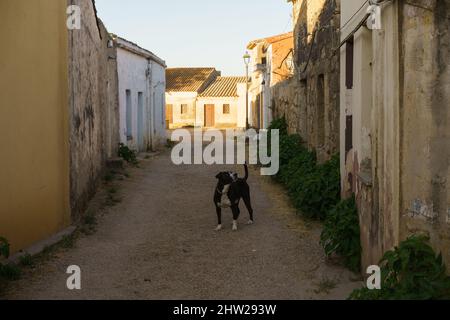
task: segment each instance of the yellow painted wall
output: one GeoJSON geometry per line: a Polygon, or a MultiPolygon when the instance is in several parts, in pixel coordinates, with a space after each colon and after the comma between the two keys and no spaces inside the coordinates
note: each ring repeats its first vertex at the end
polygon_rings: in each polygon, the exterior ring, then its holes
{"type": "Polygon", "coordinates": [[[0,38],[2,42],[0,55],[0,236],[5,236],[11,243],[13,252],[23,249],[38,241],[46,238],[70,224],[69,189],[68,102],[68,47],[66,21],[66,1],[56,0],[0,0],[0,38]]]}

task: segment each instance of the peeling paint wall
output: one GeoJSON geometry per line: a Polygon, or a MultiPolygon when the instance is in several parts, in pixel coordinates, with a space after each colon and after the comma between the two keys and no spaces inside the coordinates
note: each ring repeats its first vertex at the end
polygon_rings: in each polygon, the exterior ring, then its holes
{"type": "Polygon", "coordinates": [[[88,202],[95,192],[97,187],[108,157],[116,155],[118,140],[117,123],[118,125],[117,72],[114,54],[107,47],[108,40],[107,33],[102,23],[96,18],[94,3],[90,0],[69,0],[67,4],[80,6],[82,15],[81,20],[81,29],[69,31],[69,49],[70,123],[71,173],[71,199],[72,217],[77,218],[85,208],[88,202]]]}
{"type": "MultiPolygon", "coordinates": [[[[353,89],[347,89],[345,72],[341,72],[341,167],[343,196],[347,198],[352,193],[356,193],[360,219],[363,254],[363,267],[377,263],[383,254],[413,233],[425,233],[430,236],[432,245],[438,252],[442,252],[445,260],[450,266],[450,230],[449,219],[450,195],[448,184],[450,177],[449,167],[450,151],[450,115],[449,28],[450,4],[446,1],[402,1],[388,2],[382,6],[382,30],[372,30],[362,27],[354,34],[353,89]],[[350,150],[346,150],[348,137],[346,129],[349,125],[352,129],[350,150]]],[[[343,18],[341,40],[345,40],[365,15],[366,8],[357,13],[364,0],[352,2],[342,2],[342,16],[353,20],[348,21],[343,18]]],[[[341,69],[346,70],[346,44],[341,49],[341,69]]]]}
{"type": "Polygon", "coordinates": [[[401,152],[401,228],[400,235],[402,239],[415,232],[424,232],[431,237],[431,241],[436,250],[441,251],[448,266],[450,266],[450,226],[449,222],[450,194],[450,79],[450,32],[449,28],[450,18],[450,2],[438,0],[415,0],[401,6],[401,38],[402,58],[401,63],[402,91],[401,138],[400,142],[401,152]]]}

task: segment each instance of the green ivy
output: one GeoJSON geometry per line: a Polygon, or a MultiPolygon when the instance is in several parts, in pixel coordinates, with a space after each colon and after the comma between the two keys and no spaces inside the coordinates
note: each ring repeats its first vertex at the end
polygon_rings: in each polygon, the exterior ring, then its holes
{"type": "Polygon", "coordinates": [[[446,273],[446,268],[441,254],[437,255],[429,244],[429,238],[421,235],[413,235],[403,242],[393,250],[387,252],[384,256],[380,263],[381,271],[381,290],[370,290],[366,288],[356,290],[351,294],[350,299],[357,300],[427,300],[450,299],[450,278],[446,273]]]}
{"type": "Polygon", "coordinates": [[[288,135],[288,126],[285,118],[283,116],[282,118],[278,118],[273,120],[270,125],[268,129],[270,133],[270,130],[274,130],[278,129],[279,131],[280,136],[283,136],[288,135]]]}
{"type": "Polygon", "coordinates": [[[123,158],[123,159],[129,163],[134,164],[132,165],[137,165],[138,163],[137,159],[136,152],[130,149],[129,147],[122,143],[120,143],[119,146],[118,156],[123,158]]]}
{"type": "Polygon", "coordinates": [[[361,250],[360,237],[359,218],[354,197],[349,199],[340,201],[334,208],[330,210],[327,216],[321,236],[321,244],[323,247],[327,256],[329,256],[334,253],[343,257],[345,266],[355,272],[359,272],[361,264],[361,250]]]}

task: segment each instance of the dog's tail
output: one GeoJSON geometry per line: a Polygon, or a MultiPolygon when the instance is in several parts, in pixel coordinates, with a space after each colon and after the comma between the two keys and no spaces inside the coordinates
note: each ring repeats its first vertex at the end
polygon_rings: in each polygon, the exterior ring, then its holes
{"type": "Polygon", "coordinates": [[[247,181],[249,177],[249,174],[247,162],[246,161],[244,165],[245,171],[245,175],[244,180],[247,181]]]}

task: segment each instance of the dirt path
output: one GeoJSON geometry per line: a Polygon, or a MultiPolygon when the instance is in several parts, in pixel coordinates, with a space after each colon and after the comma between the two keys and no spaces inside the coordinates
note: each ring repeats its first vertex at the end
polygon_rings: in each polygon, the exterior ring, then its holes
{"type": "Polygon", "coordinates": [[[247,215],[244,209],[240,219],[240,231],[231,232],[231,212],[224,213],[224,231],[214,232],[216,220],[212,196],[217,172],[232,167],[212,166],[176,166],[171,163],[169,151],[153,158],[142,162],[140,169],[131,169],[129,178],[119,182],[122,202],[103,211],[98,218],[98,231],[92,235],[79,237],[73,249],[60,249],[53,258],[39,265],[17,282],[12,284],[7,292],[6,299],[345,299],[353,288],[359,287],[360,283],[354,281],[355,276],[342,267],[327,263],[319,243],[320,225],[313,223],[306,223],[296,217],[280,187],[271,183],[269,179],[260,177],[257,170],[252,168],[250,180],[256,224],[246,227],[247,215]],[[69,291],[66,287],[66,268],[70,265],[79,265],[82,271],[82,291],[69,291]]]}

